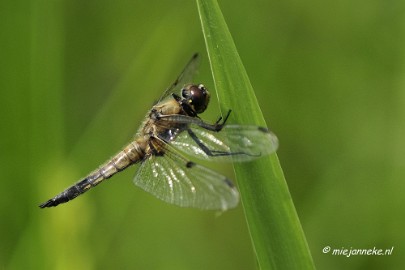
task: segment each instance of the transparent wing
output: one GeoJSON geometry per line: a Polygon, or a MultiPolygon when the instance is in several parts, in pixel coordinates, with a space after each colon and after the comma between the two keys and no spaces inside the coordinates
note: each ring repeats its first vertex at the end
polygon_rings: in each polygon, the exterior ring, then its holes
{"type": "Polygon", "coordinates": [[[278,147],[278,140],[275,134],[262,127],[245,125],[227,125],[219,132],[207,130],[191,123],[188,130],[181,132],[171,144],[188,155],[201,159],[213,161],[219,161],[238,162],[249,161],[275,152],[278,147]]]}
{"type": "Polygon", "coordinates": [[[159,102],[172,93],[177,93],[179,92],[181,87],[188,83],[192,83],[193,77],[198,69],[199,63],[199,57],[198,53],[195,53],[186,65],[182,72],[180,74],[175,81],[170,87],[166,89],[158,101],[159,102]]]}
{"type": "Polygon", "coordinates": [[[176,152],[173,148],[158,139],[154,139],[153,145],[159,145],[159,149],[164,149],[164,155],[151,155],[143,161],[134,179],[135,184],[163,201],[183,207],[191,207],[203,209],[218,210],[225,210],[237,206],[239,199],[239,194],[236,188],[229,179],[209,169],[189,161],[176,152]]]}

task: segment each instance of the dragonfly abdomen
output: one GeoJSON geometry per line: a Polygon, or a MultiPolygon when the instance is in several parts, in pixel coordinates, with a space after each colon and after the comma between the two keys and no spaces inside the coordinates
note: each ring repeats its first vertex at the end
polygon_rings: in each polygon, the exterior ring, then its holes
{"type": "Polygon", "coordinates": [[[99,168],[88,175],[88,176],[46,202],[40,205],[41,208],[57,206],[58,205],[69,201],[75,198],[100,183],[104,180],[109,178],[127,167],[140,161],[144,157],[144,152],[141,148],[140,144],[136,142],[132,142],[121,151],[99,168]]]}
{"type": "MultiPolygon", "coordinates": [[[[102,177],[98,176],[98,177],[94,174],[89,175],[89,176],[75,184],[46,202],[40,205],[40,208],[51,207],[59,205],[59,204],[67,202],[75,198],[81,194],[85,192],[93,186],[94,186],[93,181],[98,179],[102,177]]],[[[100,182],[99,180],[98,183],[100,182]]]]}

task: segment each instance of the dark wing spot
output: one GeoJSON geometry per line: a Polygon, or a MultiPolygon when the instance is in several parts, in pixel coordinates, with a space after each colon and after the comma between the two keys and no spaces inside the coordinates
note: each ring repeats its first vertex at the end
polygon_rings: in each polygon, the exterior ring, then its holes
{"type": "Polygon", "coordinates": [[[196,165],[194,162],[189,161],[189,162],[186,163],[186,167],[189,168],[191,168],[196,165]]]}
{"type": "Polygon", "coordinates": [[[233,183],[230,179],[226,178],[225,180],[224,178],[224,181],[229,187],[234,188],[235,187],[233,183]]]}
{"type": "Polygon", "coordinates": [[[258,130],[264,133],[269,133],[269,130],[267,128],[263,127],[258,127],[258,130]]]}

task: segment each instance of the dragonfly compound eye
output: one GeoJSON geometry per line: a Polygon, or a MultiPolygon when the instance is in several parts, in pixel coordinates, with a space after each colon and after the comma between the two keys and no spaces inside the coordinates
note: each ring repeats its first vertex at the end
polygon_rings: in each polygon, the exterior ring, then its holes
{"type": "Polygon", "coordinates": [[[197,85],[188,85],[183,88],[182,93],[183,98],[185,98],[189,104],[197,114],[204,112],[208,105],[210,98],[210,94],[208,90],[201,84],[197,85]]]}

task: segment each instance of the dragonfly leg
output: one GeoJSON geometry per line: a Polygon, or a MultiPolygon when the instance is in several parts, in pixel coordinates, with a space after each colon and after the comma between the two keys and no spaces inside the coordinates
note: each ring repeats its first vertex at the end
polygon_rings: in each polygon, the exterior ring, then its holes
{"type": "Polygon", "coordinates": [[[242,155],[247,155],[251,156],[253,155],[243,152],[232,152],[224,151],[212,150],[207,147],[200,139],[192,130],[193,129],[188,128],[187,131],[190,136],[194,141],[200,148],[202,150],[203,150],[206,155],[215,157],[216,156],[223,156],[242,155]]]}
{"type": "Polygon", "coordinates": [[[159,121],[166,122],[170,122],[178,124],[194,124],[199,126],[205,129],[218,132],[221,131],[229,117],[231,111],[230,109],[225,117],[226,118],[219,117],[219,118],[214,124],[210,124],[205,122],[199,118],[190,116],[177,114],[171,115],[164,115],[160,114],[156,111],[153,113],[155,113],[154,118],[159,121]],[[221,122],[222,119],[222,124],[221,122]]]}
{"type": "Polygon", "coordinates": [[[216,121],[215,125],[220,125],[223,127],[225,124],[232,110],[228,110],[227,116],[226,114],[224,121],[223,119],[223,121],[221,125],[220,123],[221,119],[222,121],[222,117],[221,115],[217,121],[216,121]]]}

